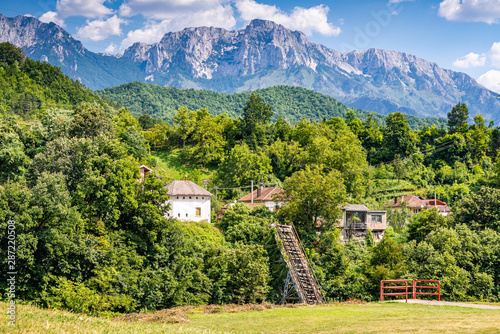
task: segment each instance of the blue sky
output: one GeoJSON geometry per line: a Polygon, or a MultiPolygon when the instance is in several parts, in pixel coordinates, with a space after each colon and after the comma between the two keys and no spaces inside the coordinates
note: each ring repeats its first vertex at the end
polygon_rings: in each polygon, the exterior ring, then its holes
{"type": "Polygon", "coordinates": [[[86,48],[95,52],[120,53],[134,42],[154,43],[159,41],[165,32],[177,31],[189,26],[216,26],[232,30],[242,28],[253,18],[270,19],[290,29],[303,31],[311,41],[323,44],[339,51],[376,48],[406,52],[436,63],[442,67],[467,73],[487,87],[500,93],[500,0],[364,0],[344,1],[294,0],[280,1],[258,0],[16,0],[0,4],[0,11],[4,16],[31,15],[45,22],[52,21],[62,26],[77,39],[82,41],[86,48]]]}

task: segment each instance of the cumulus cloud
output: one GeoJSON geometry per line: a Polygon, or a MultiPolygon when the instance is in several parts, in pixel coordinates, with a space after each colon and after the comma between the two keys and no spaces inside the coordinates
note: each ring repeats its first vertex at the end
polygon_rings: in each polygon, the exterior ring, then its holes
{"type": "Polygon", "coordinates": [[[495,92],[500,94],[500,71],[492,70],[491,70],[481,75],[476,81],[485,87],[495,92]]]}
{"type": "Polygon", "coordinates": [[[186,15],[195,12],[194,13],[212,10],[223,5],[223,3],[219,0],[127,0],[120,6],[119,11],[120,15],[128,17],[141,14],[145,17],[158,20],[173,19],[180,15],[186,15]]]}
{"type": "Polygon", "coordinates": [[[64,20],[59,17],[57,12],[49,11],[39,17],[39,19],[41,22],[48,23],[52,22],[60,26],[61,27],[65,27],[64,20]]]}
{"type": "Polygon", "coordinates": [[[105,53],[114,54],[117,49],[117,47],[112,41],[105,50],[105,53]]]}
{"type": "Polygon", "coordinates": [[[272,5],[259,4],[253,0],[240,0],[235,5],[242,19],[249,21],[253,19],[261,19],[270,20],[282,25],[290,29],[299,30],[309,35],[315,32],[325,35],[334,36],[340,34],[341,29],[328,22],[327,15],[329,11],[329,7],[324,5],[320,5],[308,8],[300,7],[295,7],[290,14],[284,12],[276,6],[272,5]]]}
{"type": "Polygon", "coordinates": [[[159,42],[165,33],[169,31],[169,20],[165,20],[160,22],[150,21],[145,24],[143,28],[135,30],[128,32],[127,36],[121,43],[120,51],[124,51],[128,47],[136,42],[140,42],[150,44],[159,42]]]}
{"type": "Polygon", "coordinates": [[[489,52],[488,51],[488,56],[493,66],[498,67],[500,67],[500,42],[497,42],[493,44],[489,52]]]}
{"type": "Polygon", "coordinates": [[[99,41],[104,40],[110,36],[122,34],[121,24],[126,24],[127,21],[114,15],[106,20],[99,20],[87,21],[85,26],[78,29],[76,36],[79,38],[86,39],[94,41],[99,41]]]}
{"type": "Polygon", "coordinates": [[[486,61],[486,55],[482,54],[478,54],[471,52],[465,56],[457,59],[454,63],[453,61],[453,66],[461,68],[466,68],[473,67],[484,66],[486,61]]]}
{"type": "Polygon", "coordinates": [[[66,18],[72,16],[83,16],[87,18],[101,18],[113,14],[112,10],[104,5],[105,0],[57,0],[57,9],[59,14],[62,18],[66,18]]]}
{"type": "Polygon", "coordinates": [[[445,0],[440,3],[438,15],[452,21],[480,22],[484,22],[489,24],[498,23],[500,20],[500,1],[496,0],[445,0]]]}
{"type": "Polygon", "coordinates": [[[165,33],[180,30],[186,27],[209,26],[221,27],[227,29],[233,29],[236,23],[231,6],[224,6],[220,5],[209,10],[190,12],[171,19],[167,19],[159,21],[151,20],[146,23],[143,28],[128,32],[127,37],[121,42],[120,51],[124,51],[128,47],[136,42],[153,43],[159,42],[165,33]]]}

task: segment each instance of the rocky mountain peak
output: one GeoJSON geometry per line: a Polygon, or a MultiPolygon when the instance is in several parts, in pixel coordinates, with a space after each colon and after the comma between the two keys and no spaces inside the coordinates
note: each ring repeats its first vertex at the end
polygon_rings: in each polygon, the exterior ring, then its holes
{"type": "MultiPolygon", "coordinates": [[[[44,45],[50,47],[57,55],[59,60],[63,62],[65,55],[65,49],[70,47],[77,52],[83,54],[85,53],[85,49],[82,43],[73,39],[71,35],[62,28],[54,23],[44,23],[33,17],[19,15],[13,18],[6,17],[0,14],[0,42],[9,42],[19,47],[23,47],[28,56],[32,55],[38,51],[37,47],[44,45]]],[[[44,55],[43,60],[49,55],[44,55]]]]}
{"type": "Polygon", "coordinates": [[[372,49],[340,53],[322,45],[310,42],[304,34],[267,20],[253,19],[245,28],[233,31],[212,27],[198,27],[165,34],[160,42],[152,44],[136,43],[127,49],[121,57],[106,57],[87,51],[80,42],[76,41],[63,29],[52,23],[47,24],[31,17],[8,18],[0,14],[0,42],[7,41],[24,48],[25,53],[33,59],[47,61],[61,67],[65,73],[93,88],[101,88],[135,80],[148,81],[163,85],[185,88],[209,89],[226,92],[250,90],[278,85],[302,86],[332,96],[353,107],[384,113],[397,111],[419,116],[445,116],[458,101],[467,103],[471,115],[481,112],[487,119],[500,120],[500,102],[493,93],[481,86],[468,75],[441,68],[436,64],[403,52],[372,49]]]}
{"type": "Polygon", "coordinates": [[[270,32],[278,30],[279,31],[286,32],[290,32],[290,30],[289,30],[280,24],[278,24],[272,21],[260,19],[255,19],[249,22],[249,23],[244,30],[247,33],[249,33],[257,31],[261,31],[269,33],[270,32]]]}

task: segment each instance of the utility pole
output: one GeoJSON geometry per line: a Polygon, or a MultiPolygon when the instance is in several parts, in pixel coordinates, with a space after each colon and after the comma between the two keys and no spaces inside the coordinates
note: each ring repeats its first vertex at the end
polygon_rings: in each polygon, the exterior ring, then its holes
{"type": "Polygon", "coordinates": [[[251,203],[253,204],[254,201],[253,190],[254,181],[252,179],[251,182],[251,203]]]}

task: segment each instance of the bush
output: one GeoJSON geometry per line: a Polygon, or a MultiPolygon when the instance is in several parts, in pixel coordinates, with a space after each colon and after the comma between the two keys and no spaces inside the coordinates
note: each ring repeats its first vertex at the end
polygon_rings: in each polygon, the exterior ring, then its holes
{"type": "Polygon", "coordinates": [[[136,302],[132,297],[127,295],[109,295],[101,294],[87,287],[83,284],[73,282],[61,277],[56,277],[54,280],[55,286],[51,287],[48,293],[44,293],[42,297],[42,302],[45,306],[53,308],[64,308],[76,313],[83,313],[95,316],[111,316],[117,313],[127,313],[135,310],[136,302]]]}

